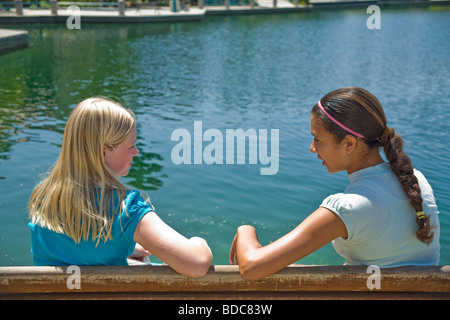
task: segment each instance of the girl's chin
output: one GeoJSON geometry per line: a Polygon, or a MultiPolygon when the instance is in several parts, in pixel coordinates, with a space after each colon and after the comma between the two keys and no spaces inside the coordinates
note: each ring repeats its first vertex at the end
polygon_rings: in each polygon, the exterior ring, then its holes
{"type": "Polygon", "coordinates": [[[322,165],[326,167],[327,171],[331,174],[335,173],[336,171],[331,168],[327,165],[325,161],[324,162],[323,160],[322,165]]]}

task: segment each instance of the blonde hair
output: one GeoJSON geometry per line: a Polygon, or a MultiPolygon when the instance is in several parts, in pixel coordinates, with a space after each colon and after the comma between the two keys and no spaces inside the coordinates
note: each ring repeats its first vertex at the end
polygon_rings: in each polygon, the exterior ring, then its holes
{"type": "Polygon", "coordinates": [[[126,109],[117,103],[105,98],[95,97],[80,102],[73,110],[66,124],[60,155],[49,175],[33,191],[28,205],[29,215],[33,223],[70,237],[78,244],[82,238],[85,242],[91,235],[92,241],[112,240],[112,221],[121,207],[116,199],[125,199],[126,187],[119,182],[114,172],[107,167],[104,160],[104,147],[114,148],[126,139],[135,124],[135,117],[132,111],[126,109]]]}

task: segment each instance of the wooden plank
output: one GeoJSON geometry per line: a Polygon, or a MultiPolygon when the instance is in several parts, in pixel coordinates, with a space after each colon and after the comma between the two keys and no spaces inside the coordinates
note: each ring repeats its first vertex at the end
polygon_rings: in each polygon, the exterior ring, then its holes
{"type": "Polygon", "coordinates": [[[289,266],[276,274],[256,281],[242,280],[237,266],[212,266],[205,277],[194,279],[178,274],[167,266],[147,266],[111,267],[81,266],[79,270],[80,289],[69,289],[68,281],[71,285],[75,275],[66,267],[0,267],[0,298],[17,298],[46,297],[51,299],[63,297],[70,298],[104,298],[108,299],[132,297],[136,296],[152,299],[179,298],[188,299],[193,298],[224,299],[228,298],[239,299],[253,298],[264,299],[336,298],[343,297],[363,298],[368,296],[381,298],[386,297],[422,297],[450,299],[450,266],[422,267],[415,266],[381,269],[380,289],[369,290],[367,283],[372,274],[367,272],[367,266],[289,266]]]}
{"type": "Polygon", "coordinates": [[[23,294],[10,294],[0,295],[0,299],[5,300],[220,300],[224,301],[231,300],[282,300],[286,301],[291,300],[394,300],[450,300],[449,295],[444,293],[396,292],[380,292],[376,291],[360,292],[314,292],[310,291],[306,292],[255,292],[231,291],[223,292],[137,292],[83,293],[72,292],[68,293],[45,293],[23,294]]]}

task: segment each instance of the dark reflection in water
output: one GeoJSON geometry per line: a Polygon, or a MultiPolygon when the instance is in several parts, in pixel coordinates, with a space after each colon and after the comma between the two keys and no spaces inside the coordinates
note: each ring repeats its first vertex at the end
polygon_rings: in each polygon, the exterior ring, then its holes
{"type": "MultiPolygon", "coordinates": [[[[132,166],[127,177],[127,184],[141,190],[158,190],[163,184],[163,179],[168,177],[167,174],[164,174],[163,167],[160,163],[164,160],[159,154],[150,152],[140,151],[138,156],[134,158],[132,166]],[[158,163],[155,162],[156,159],[158,163]]],[[[137,143],[138,150],[140,148],[139,142],[137,143]]]]}
{"type": "MultiPolygon", "coordinates": [[[[29,29],[30,44],[29,49],[2,56],[0,62],[0,161],[10,160],[13,146],[19,143],[32,141],[59,146],[61,141],[48,140],[41,133],[47,131],[55,132],[61,134],[61,140],[67,118],[74,107],[80,101],[91,96],[105,96],[118,100],[139,115],[140,104],[135,102],[136,94],[129,95],[134,92],[139,84],[134,81],[129,69],[133,69],[134,54],[127,43],[134,38],[155,34],[161,36],[172,32],[173,26],[169,24],[158,24],[151,28],[130,28],[126,27],[108,28],[104,26],[94,25],[85,28],[82,33],[77,33],[60,26],[24,26],[24,29],[29,29]]],[[[160,188],[165,175],[161,163],[162,158],[158,153],[141,151],[130,172],[128,184],[138,188],[153,190],[160,188]]],[[[4,175],[0,172],[0,179],[5,179],[4,175]]]]}

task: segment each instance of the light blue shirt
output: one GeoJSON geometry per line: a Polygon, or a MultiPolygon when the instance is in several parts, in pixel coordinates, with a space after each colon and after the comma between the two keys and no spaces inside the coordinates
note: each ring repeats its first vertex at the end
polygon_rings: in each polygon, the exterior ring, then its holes
{"type": "Polygon", "coordinates": [[[77,245],[73,239],[63,234],[57,233],[41,226],[30,223],[28,225],[31,231],[31,241],[34,265],[39,266],[86,265],[127,265],[127,256],[133,253],[136,243],[133,239],[136,227],[143,216],[154,208],[141,197],[139,191],[135,190],[133,191],[127,191],[124,202],[127,209],[127,214],[124,210],[120,210],[113,221],[112,232],[112,239],[105,242],[101,240],[98,244],[90,238],[86,241],[81,240],[77,245]]]}
{"type": "Polygon", "coordinates": [[[349,175],[350,183],[344,192],[329,196],[320,205],[330,210],[339,216],[347,228],[348,238],[339,237],[332,242],[334,248],[340,255],[346,259],[346,264],[353,265],[376,265],[382,267],[392,267],[404,265],[437,265],[439,261],[439,255],[440,246],[439,242],[440,230],[438,210],[431,186],[419,171],[413,170],[418,180],[422,195],[424,213],[431,216],[431,223],[434,228],[434,241],[428,246],[416,238],[416,231],[418,227],[416,220],[416,213],[392,170],[387,162],[379,165],[363,169],[349,175]]]}

